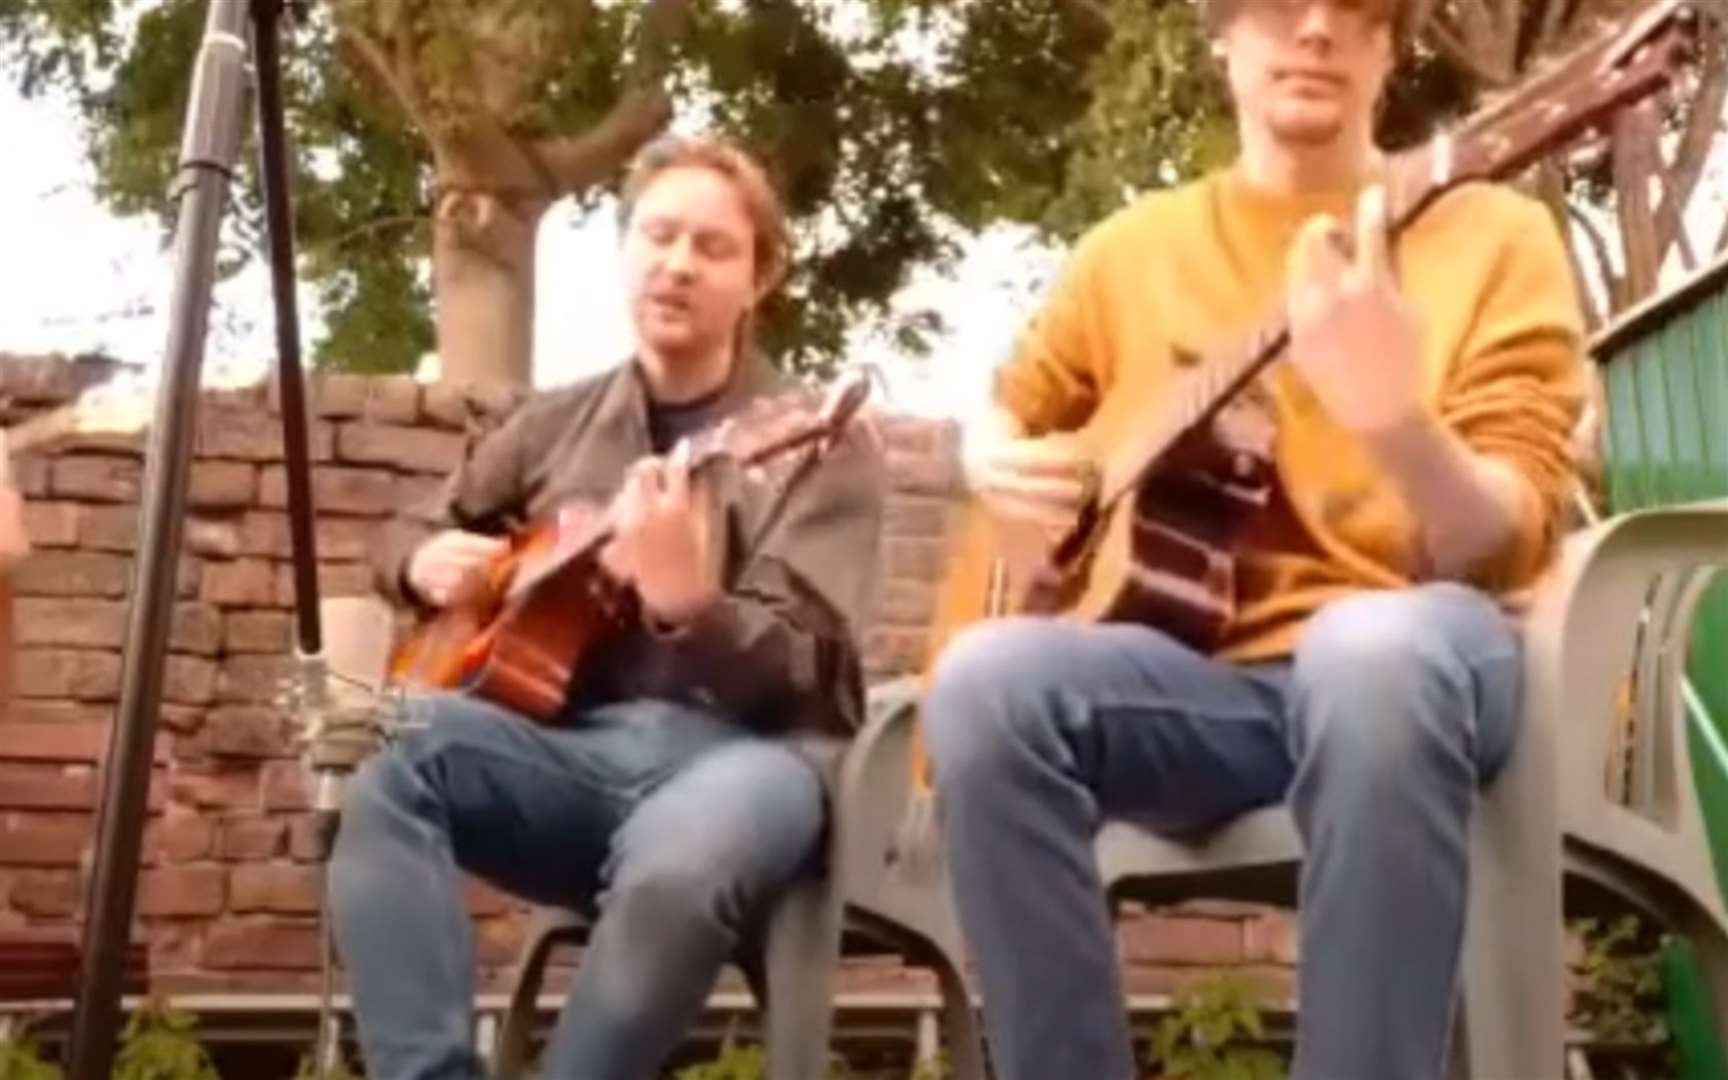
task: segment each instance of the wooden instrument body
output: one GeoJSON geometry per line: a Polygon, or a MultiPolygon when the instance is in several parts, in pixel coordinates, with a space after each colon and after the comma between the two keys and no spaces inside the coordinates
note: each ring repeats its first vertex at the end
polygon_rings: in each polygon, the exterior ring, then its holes
{"type": "Polygon", "coordinates": [[[1124,621],[1156,626],[1197,650],[1208,653],[1220,644],[1234,610],[1236,553],[1243,532],[1269,500],[1276,481],[1271,420],[1260,408],[1246,404],[1220,417],[1220,422],[1184,438],[1132,493],[1106,514],[1084,520],[1057,544],[1020,524],[995,517],[980,501],[972,500],[955,558],[957,566],[987,564],[988,581],[963,587],[978,600],[969,613],[950,606],[945,615],[960,622],[1012,613],[1065,616],[1087,621],[1124,621]]]}
{"type": "Polygon", "coordinates": [[[403,643],[392,665],[395,680],[417,688],[468,691],[541,722],[555,721],[570,689],[602,642],[620,632],[635,619],[634,593],[617,583],[599,563],[601,517],[592,507],[570,506],[552,520],[531,526],[512,536],[509,545],[466,592],[457,596],[403,643]]]}

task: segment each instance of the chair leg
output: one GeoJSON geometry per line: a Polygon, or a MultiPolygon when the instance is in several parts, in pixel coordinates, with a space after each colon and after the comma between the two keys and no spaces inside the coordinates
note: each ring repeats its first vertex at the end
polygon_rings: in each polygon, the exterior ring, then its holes
{"type": "MultiPolygon", "coordinates": [[[[1502,806],[1481,815],[1472,852],[1459,1019],[1462,1039],[1455,1042],[1453,1075],[1476,1080],[1506,1080],[1563,1076],[1566,1002],[1562,847],[1553,820],[1526,807],[1502,806]]],[[[1536,786],[1534,777],[1516,776],[1524,789],[1536,786]]]]}
{"type": "Polygon", "coordinates": [[[493,1080],[526,1080],[529,1064],[529,1043],[536,1012],[535,1005],[544,981],[545,970],[552,952],[559,944],[578,939],[583,928],[560,917],[538,924],[531,933],[518,968],[509,1009],[500,1026],[494,1052],[493,1080]]]}
{"type": "Polygon", "coordinates": [[[765,1039],[768,1061],[768,1080],[817,1080],[827,1074],[830,1062],[833,984],[841,942],[842,909],[840,895],[826,876],[811,876],[795,884],[774,908],[767,934],[767,1000],[765,1004],[765,1039]]]}
{"type": "Polygon", "coordinates": [[[950,956],[937,952],[930,963],[937,975],[943,1002],[943,1027],[949,1055],[952,1080],[987,1080],[982,1032],[976,1010],[973,1006],[969,985],[950,956]]]}

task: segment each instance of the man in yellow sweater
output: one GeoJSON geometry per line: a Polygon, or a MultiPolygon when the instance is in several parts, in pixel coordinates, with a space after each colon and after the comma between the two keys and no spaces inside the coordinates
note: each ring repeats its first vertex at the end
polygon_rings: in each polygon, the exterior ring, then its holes
{"type": "Polygon", "coordinates": [[[1262,383],[1276,426],[1277,494],[1238,560],[1237,613],[1218,656],[1199,655],[1152,627],[1025,618],[978,624],[952,640],[937,663],[924,712],[961,922],[976,953],[994,1061],[1003,1080],[1125,1080],[1135,1074],[1108,919],[1089,842],[1104,818],[1126,818],[1175,835],[1209,830],[1250,809],[1287,800],[1304,840],[1297,1080],[1432,1080],[1442,1075],[1464,923],[1470,818],[1477,786],[1492,781],[1516,739],[1521,645],[1501,599],[1532,581],[1552,557],[1574,471],[1567,438],[1582,406],[1581,315],[1556,226],[1539,205],[1505,188],[1479,184],[1452,192],[1390,246],[1371,119],[1415,6],[1407,0],[1208,0],[1204,16],[1236,105],[1242,154],[1232,168],[1183,188],[1146,196],[1088,234],[998,382],[993,414],[968,434],[968,477],[996,514],[1063,524],[1081,501],[1091,467],[1133,425],[1146,423],[1177,374],[1177,356],[1239,335],[1282,308],[1293,325],[1290,353],[1262,383]]]}

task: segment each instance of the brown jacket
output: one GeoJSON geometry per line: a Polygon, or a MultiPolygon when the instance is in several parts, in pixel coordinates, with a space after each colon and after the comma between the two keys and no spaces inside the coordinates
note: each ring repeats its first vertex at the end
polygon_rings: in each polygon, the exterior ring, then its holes
{"type": "MultiPolygon", "coordinates": [[[[711,489],[724,526],[715,528],[715,554],[726,596],[696,622],[670,637],[637,628],[609,647],[576,689],[575,705],[656,697],[698,705],[762,730],[852,730],[862,721],[863,683],[856,636],[868,621],[875,591],[885,475],[880,454],[868,432],[857,424],[797,488],[747,563],[746,541],[757,534],[798,454],[785,455],[754,479],[721,469],[711,489]]],[[[501,428],[479,441],[440,492],[426,503],[405,509],[391,525],[376,557],[379,589],[399,605],[414,605],[403,580],[408,557],[424,538],[445,527],[498,535],[542,518],[571,498],[605,506],[631,463],[651,453],[645,385],[635,364],[629,363],[568,387],[531,396],[501,428]]],[[[766,365],[754,361],[741,367],[716,410],[729,415],[752,399],[784,389],[766,365]]]]}

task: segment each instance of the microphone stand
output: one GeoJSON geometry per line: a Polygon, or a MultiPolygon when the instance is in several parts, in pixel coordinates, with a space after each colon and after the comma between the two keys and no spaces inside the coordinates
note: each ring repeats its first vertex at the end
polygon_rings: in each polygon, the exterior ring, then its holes
{"type": "Polygon", "coordinates": [[[140,537],[126,630],[119,704],[110,732],[80,955],[79,991],[71,1038],[69,1080],[108,1080],[114,1060],[121,1009],[123,965],[136,898],[137,876],[178,565],[221,218],[238,160],[247,105],[249,52],[257,48],[261,161],[269,231],[298,629],[298,654],[312,671],[323,672],[308,462],[305,400],[296,311],[277,36],[281,0],[209,0],[205,32],[195,65],[179,168],[171,195],[178,205],[171,318],[154,423],[150,434],[140,508],[140,537]]]}

